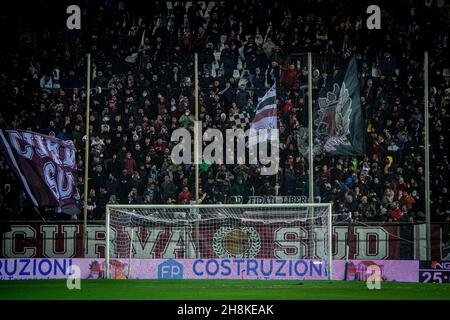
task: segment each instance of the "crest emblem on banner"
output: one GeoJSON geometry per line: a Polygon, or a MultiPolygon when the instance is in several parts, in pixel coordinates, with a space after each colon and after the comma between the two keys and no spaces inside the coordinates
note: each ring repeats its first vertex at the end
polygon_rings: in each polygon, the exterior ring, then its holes
{"type": "Polygon", "coordinates": [[[227,226],[225,227],[220,227],[215,233],[213,239],[213,249],[216,255],[220,258],[255,258],[261,249],[261,240],[259,235],[253,227],[244,227],[238,228],[227,226]]]}
{"type": "Polygon", "coordinates": [[[332,92],[327,92],[326,97],[318,98],[318,102],[319,108],[318,113],[318,117],[316,121],[317,133],[316,137],[318,141],[315,142],[315,153],[335,151],[337,146],[342,145],[351,145],[348,137],[350,134],[350,116],[352,112],[352,101],[345,83],[344,81],[341,87],[336,83],[334,84],[332,92]]]}

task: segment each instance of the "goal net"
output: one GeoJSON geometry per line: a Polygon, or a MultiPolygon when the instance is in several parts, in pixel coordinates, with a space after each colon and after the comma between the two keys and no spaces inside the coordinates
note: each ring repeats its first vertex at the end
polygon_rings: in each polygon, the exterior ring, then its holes
{"type": "MultiPolygon", "coordinates": [[[[331,278],[331,237],[332,217],[330,204],[275,204],[253,205],[107,205],[106,216],[105,274],[109,277],[111,259],[130,259],[130,265],[132,259],[289,259],[313,259],[323,264],[327,271],[328,278],[331,278]]],[[[128,270],[129,277],[133,277],[132,271],[128,270]]]]}

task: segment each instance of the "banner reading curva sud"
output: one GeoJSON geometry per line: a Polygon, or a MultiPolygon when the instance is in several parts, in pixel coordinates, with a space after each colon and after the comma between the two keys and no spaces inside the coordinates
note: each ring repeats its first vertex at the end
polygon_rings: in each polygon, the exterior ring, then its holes
{"type": "MultiPolygon", "coordinates": [[[[306,233],[300,234],[301,229],[294,230],[288,225],[279,224],[275,227],[261,226],[243,230],[225,230],[221,225],[201,231],[202,242],[199,248],[196,247],[195,231],[173,226],[161,225],[150,230],[140,229],[135,231],[132,246],[134,258],[168,259],[173,258],[240,258],[299,259],[306,258],[310,250],[316,250],[318,246],[307,241],[308,237],[306,233]],[[233,245],[237,237],[242,245],[233,245]],[[180,245],[186,240],[187,247],[180,245]],[[185,248],[188,248],[185,256],[185,248]]],[[[366,260],[416,260],[425,259],[426,249],[424,224],[411,224],[400,226],[380,225],[356,226],[339,225],[333,226],[333,259],[345,259],[347,238],[349,238],[349,259],[366,260]]],[[[0,258],[83,258],[82,236],[84,231],[82,222],[66,222],[46,224],[41,223],[3,222],[0,226],[0,258]]],[[[104,258],[105,238],[105,227],[102,222],[87,225],[87,247],[86,258],[104,258]]],[[[450,260],[450,251],[441,246],[441,225],[432,224],[432,257],[436,260],[450,260]]],[[[117,233],[115,229],[111,233],[112,259],[128,253],[117,249],[117,233]]],[[[129,229],[121,232],[123,246],[129,249],[129,229]]],[[[315,232],[316,237],[321,234],[322,230],[302,230],[306,232],[315,232]]]]}

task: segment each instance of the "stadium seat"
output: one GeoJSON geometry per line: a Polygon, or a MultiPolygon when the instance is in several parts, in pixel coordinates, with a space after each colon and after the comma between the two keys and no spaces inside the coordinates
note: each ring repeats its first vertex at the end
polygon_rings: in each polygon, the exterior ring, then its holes
{"type": "Polygon", "coordinates": [[[243,69],[241,72],[241,79],[248,79],[246,80],[250,81],[249,77],[250,73],[248,69],[243,69]]]}
{"type": "Polygon", "coordinates": [[[211,10],[215,5],[215,1],[209,1],[206,9],[207,11],[211,11],[211,10]]]}
{"type": "Polygon", "coordinates": [[[241,78],[238,83],[238,86],[245,85],[247,85],[248,81],[245,79],[243,79],[241,78]]]}
{"type": "Polygon", "coordinates": [[[206,3],[203,1],[198,1],[197,4],[200,5],[202,11],[205,11],[206,9],[206,3]]]}
{"type": "Polygon", "coordinates": [[[238,70],[242,70],[243,69],[243,65],[241,59],[238,59],[237,68],[238,70]]]}
{"type": "Polygon", "coordinates": [[[219,62],[217,61],[215,61],[211,64],[215,67],[213,68],[218,68],[216,69],[220,68],[219,62]]]}
{"type": "Polygon", "coordinates": [[[239,51],[239,56],[240,60],[245,61],[244,50],[244,46],[241,46],[241,48],[239,48],[238,53],[239,51]]]}
{"type": "Polygon", "coordinates": [[[255,43],[258,44],[258,45],[263,43],[264,42],[262,37],[259,33],[258,35],[256,35],[255,39],[255,43]]]}
{"type": "Polygon", "coordinates": [[[173,9],[173,5],[171,1],[166,1],[166,5],[169,12],[169,15],[170,13],[173,9]]]}

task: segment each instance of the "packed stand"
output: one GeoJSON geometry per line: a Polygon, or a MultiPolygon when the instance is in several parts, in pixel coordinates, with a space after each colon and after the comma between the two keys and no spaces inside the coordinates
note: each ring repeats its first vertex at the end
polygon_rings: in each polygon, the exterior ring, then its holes
{"type": "MultiPolygon", "coordinates": [[[[89,219],[103,219],[106,203],[138,204],[158,204],[190,203],[194,197],[194,167],[190,165],[174,165],[169,157],[172,149],[171,132],[182,127],[193,130],[194,118],[193,52],[198,52],[200,69],[200,117],[204,128],[230,129],[229,116],[245,112],[253,116],[259,99],[274,82],[278,83],[278,109],[281,149],[280,172],[275,176],[261,176],[258,166],[201,164],[201,203],[231,203],[235,196],[270,195],[308,195],[308,162],[297,146],[297,136],[307,125],[307,71],[304,53],[311,51],[321,61],[327,57],[343,59],[355,54],[358,62],[362,108],[366,125],[366,155],[355,157],[314,156],[316,201],[331,202],[341,221],[424,221],[424,185],[423,50],[427,46],[430,56],[431,211],[433,221],[449,221],[448,172],[448,147],[450,80],[448,46],[449,25],[446,16],[450,8],[422,8],[400,17],[394,8],[387,7],[383,14],[382,31],[369,31],[365,25],[365,6],[345,7],[345,1],[329,1],[335,10],[326,10],[313,0],[291,5],[274,1],[248,1],[237,4],[213,3],[155,2],[151,9],[140,10],[139,5],[115,1],[108,1],[83,11],[82,30],[69,31],[57,26],[36,29],[24,27],[8,33],[14,45],[0,50],[0,124],[2,128],[22,128],[73,140],[77,149],[79,189],[83,190],[84,149],[86,97],[86,53],[91,52],[93,65],[90,128],[90,159],[88,211],[89,219]]],[[[28,219],[34,214],[26,195],[3,158],[0,162],[0,202],[2,219],[28,219]]],[[[316,93],[326,85],[329,72],[317,62],[313,67],[313,88],[316,93]]],[[[62,217],[50,212],[44,214],[47,219],[62,217]]]]}

